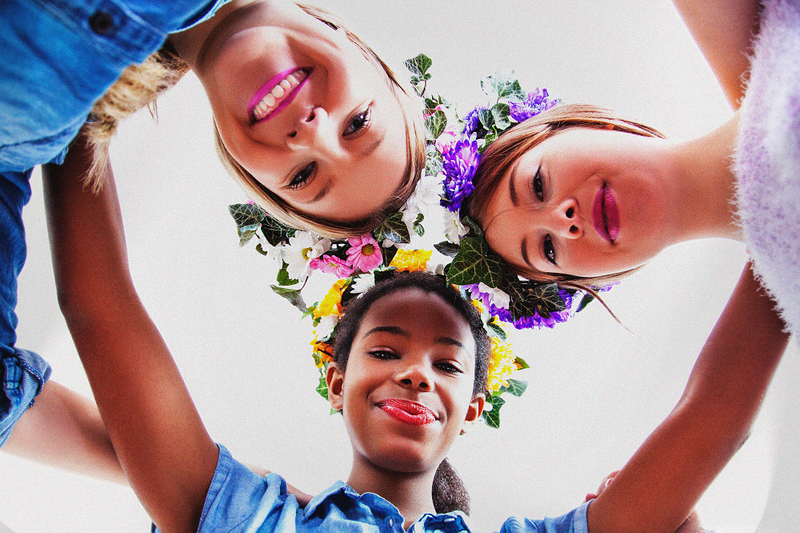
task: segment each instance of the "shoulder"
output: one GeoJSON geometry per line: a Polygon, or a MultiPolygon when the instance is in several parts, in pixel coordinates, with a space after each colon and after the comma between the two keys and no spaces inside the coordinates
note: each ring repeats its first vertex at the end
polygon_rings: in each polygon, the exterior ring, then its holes
{"type": "Polygon", "coordinates": [[[536,520],[528,518],[512,517],[506,520],[503,524],[499,533],[588,533],[587,512],[590,501],[575,509],[561,516],[554,518],[545,517],[544,519],[536,520]]]}

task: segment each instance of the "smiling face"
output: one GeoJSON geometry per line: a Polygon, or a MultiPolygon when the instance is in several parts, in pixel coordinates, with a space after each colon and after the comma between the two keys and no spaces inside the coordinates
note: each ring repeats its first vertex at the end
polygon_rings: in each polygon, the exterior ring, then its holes
{"type": "Polygon", "coordinates": [[[464,427],[481,416],[483,396],[473,397],[475,369],[475,342],[469,324],[457,311],[438,296],[416,288],[405,288],[392,293],[373,303],[361,320],[350,350],[345,375],[332,363],[328,374],[331,405],[336,409],[341,409],[352,444],[356,463],[396,472],[413,473],[435,471],[464,427]]]}
{"type": "Polygon", "coordinates": [[[408,155],[405,115],[384,71],[367,57],[341,30],[335,30],[294,6],[261,2],[237,10],[221,21],[198,60],[197,72],[206,90],[222,143],[233,158],[262,185],[279,196],[297,211],[331,220],[347,222],[363,219],[379,211],[399,188],[405,178],[408,155]]]}
{"type": "Polygon", "coordinates": [[[515,161],[503,176],[480,217],[489,244],[502,257],[521,271],[535,277],[538,272],[584,277],[596,277],[623,272],[641,265],[659,253],[670,242],[670,190],[660,149],[664,140],[611,130],[575,127],[556,134],[530,149],[515,161]]]}

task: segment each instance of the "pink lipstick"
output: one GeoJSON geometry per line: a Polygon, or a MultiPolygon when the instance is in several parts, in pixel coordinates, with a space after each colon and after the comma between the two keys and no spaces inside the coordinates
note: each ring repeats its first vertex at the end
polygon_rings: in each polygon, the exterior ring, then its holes
{"type": "Polygon", "coordinates": [[[620,226],[619,213],[615,199],[610,189],[604,184],[596,194],[592,211],[594,227],[601,237],[613,243],[618,238],[620,226]]]}
{"type": "Polygon", "coordinates": [[[377,404],[379,408],[395,419],[408,424],[413,425],[420,426],[432,423],[436,420],[434,413],[422,404],[402,399],[392,398],[381,401],[377,404]]]}
{"type": "Polygon", "coordinates": [[[248,105],[248,113],[253,124],[272,118],[275,116],[292,102],[298,92],[306,82],[310,73],[308,69],[293,68],[279,73],[264,84],[251,99],[248,105]]]}

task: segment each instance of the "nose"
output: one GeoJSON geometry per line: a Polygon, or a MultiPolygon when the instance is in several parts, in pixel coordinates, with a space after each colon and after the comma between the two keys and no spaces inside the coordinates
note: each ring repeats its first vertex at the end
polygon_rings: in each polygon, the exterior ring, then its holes
{"type": "Polygon", "coordinates": [[[428,391],[432,390],[433,384],[432,378],[426,366],[420,362],[410,362],[395,374],[395,381],[404,388],[415,390],[418,389],[424,391],[428,391]]]}
{"type": "Polygon", "coordinates": [[[311,149],[322,152],[332,152],[336,138],[332,121],[324,108],[316,107],[309,110],[308,113],[299,118],[292,129],[287,134],[286,139],[286,143],[289,148],[297,151],[311,149]]]}
{"type": "Polygon", "coordinates": [[[551,229],[554,233],[563,237],[563,238],[576,239],[583,235],[583,222],[578,213],[578,205],[576,200],[571,197],[560,202],[551,213],[551,222],[550,220],[551,229]]]}

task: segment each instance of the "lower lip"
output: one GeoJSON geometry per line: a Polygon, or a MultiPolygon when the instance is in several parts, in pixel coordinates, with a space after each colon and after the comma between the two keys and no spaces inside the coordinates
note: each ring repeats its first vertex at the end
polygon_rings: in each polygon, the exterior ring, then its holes
{"type": "Polygon", "coordinates": [[[620,225],[618,208],[614,196],[606,184],[597,192],[593,206],[593,219],[594,227],[601,237],[610,242],[614,242],[618,238],[619,234],[620,225]]]}
{"type": "Polygon", "coordinates": [[[426,409],[420,408],[417,404],[401,401],[390,400],[379,403],[379,408],[393,418],[399,421],[410,425],[421,426],[433,423],[435,420],[433,413],[426,409]]]}
{"type": "MultiPolygon", "coordinates": [[[[279,73],[265,83],[254,95],[248,105],[248,115],[252,115],[254,108],[276,85],[290,74],[303,70],[298,68],[292,68],[279,73]]],[[[280,105],[267,115],[257,122],[258,123],[269,120],[275,116],[288,106],[294,99],[300,90],[308,80],[310,76],[306,76],[300,84],[282,101],[280,105]]]]}

